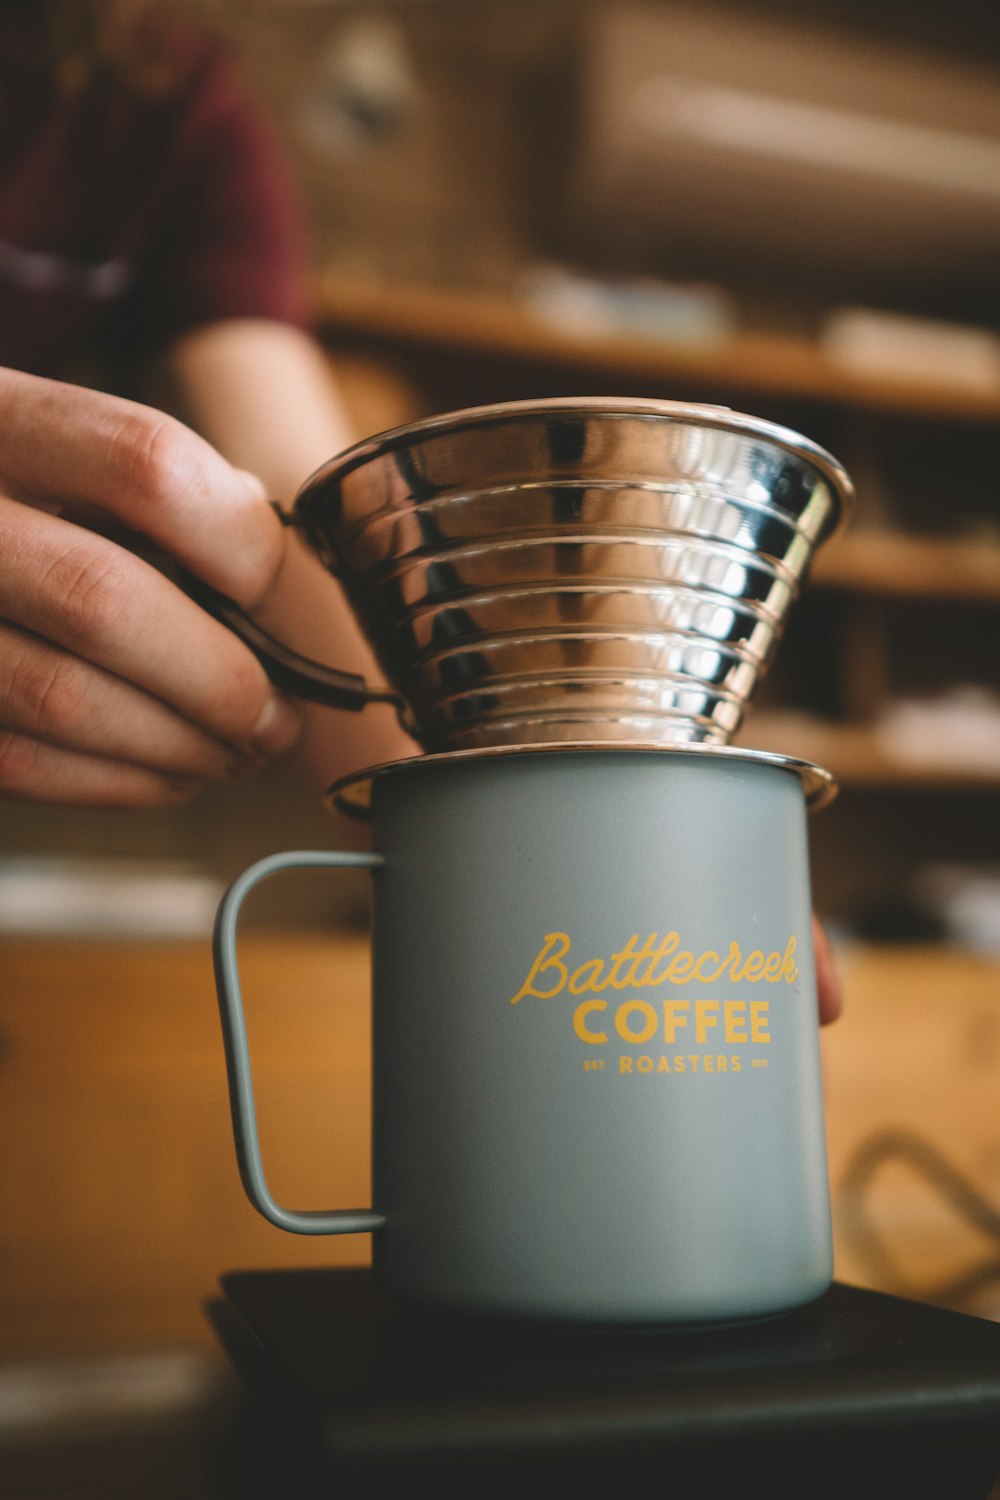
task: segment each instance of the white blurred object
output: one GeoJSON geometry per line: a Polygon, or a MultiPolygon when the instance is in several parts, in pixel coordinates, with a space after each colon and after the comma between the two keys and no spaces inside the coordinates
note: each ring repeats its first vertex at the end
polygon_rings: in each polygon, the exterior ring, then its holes
{"type": "Polygon", "coordinates": [[[179,1350],[72,1357],[57,1360],[17,1362],[0,1366],[0,1444],[34,1438],[50,1442],[57,1434],[114,1427],[203,1410],[227,1388],[226,1376],[215,1360],[198,1350],[179,1350]]]}
{"type": "Polygon", "coordinates": [[[224,889],[222,883],[200,871],[181,864],[125,860],[66,859],[35,857],[0,861],[0,933],[26,935],[48,934],[119,937],[202,938],[211,933],[215,912],[224,889]]]}
{"type": "Polygon", "coordinates": [[[306,144],[326,155],[341,157],[353,154],[396,134],[409,118],[421,95],[400,26],[387,16],[360,16],[337,35],[319,57],[315,72],[304,93],[299,109],[299,130],[306,144]]]}
{"type": "Polygon", "coordinates": [[[538,264],[524,269],[515,287],[515,296],[540,319],[557,328],[583,337],[625,335],[694,346],[717,342],[731,336],[735,323],[731,301],[721,289],[711,286],[672,283],[653,278],[599,280],[558,265],[538,264]]]}
{"type": "Polygon", "coordinates": [[[1000,865],[969,866],[950,864],[931,865],[920,872],[915,883],[916,892],[921,901],[941,917],[952,940],[971,950],[992,956],[1000,954],[1000,865]]]}
{"type": "Polygon", "coordinates": [[[775,97],[749,89],[726,87],[693,79],[662,74],[645,80],[633,94],[629,104],[636,127],[653,138],[679,135],[752,157],[807,163],[818,169],[992,199],[1000,197],[1000,143],[980,135],[898,120],[805,99],[775,97]]]}
{"type": "Polygon", "coordinates": [[[1000,775],[1000,695],[988,689],[972,685],[960,685],[933,698],[921,699],[899,699],[887,705],[874,726],[875,737],[881,751],[899,762],[916,766],[956,769],[1000,775]]]}
{"type": "Polygon", "coordinates": [[[986,391],[1000,391],[1000,338],[987,329],[890,313],[881,310],[861,308],[842,308],[829,315],[820,333],[820,343],[825,352],[845,366],[862,373],[903,377],[910,380],[944,381],[986,391]]]}

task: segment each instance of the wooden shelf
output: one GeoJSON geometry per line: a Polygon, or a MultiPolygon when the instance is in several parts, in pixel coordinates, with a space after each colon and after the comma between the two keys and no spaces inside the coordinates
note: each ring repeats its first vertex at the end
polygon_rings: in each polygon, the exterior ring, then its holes
{"type": "Polygon", "coordinates": [[[848,531],[834,539],[817,553],[811,576],[813,583],[886,597],[964,600],[992,603],[1000,603],[1000,545],[989,540],[982,543],[915,536],[885,531],[848,531]]]}
{"type": "Polygon", "coordinates": [[[953,761],[904,761],[886,752],[872,727],[860,724],[831,724],[809,715],[782,711],[752,712],[737,739],[740,746],[777,752],[817,763],[828,769],[842,786],[864,789],[934,790],[1000,793],[1000,764],[995,769],[953,761]]]}
{"type": "Polygon", "coordinates": [[[764,395],[907,415],[924,415],[975,422],[1000,420],[1000,381],[994,389],[921,378],[884,377],[853,372],[804,338],[744,332],[714,344],[697,347],[633,335],[580,334],[546,321],[512,298],[428,286],[346,280],[333,271],[321,276],[316,293],[317,317],[327,337],[358,336],[385,344],[493,358],[515,358],[553,367],[568,366],[612,379],[647,380],[657,395],[684,396],[684,382],[731,392],[764,395]]]}

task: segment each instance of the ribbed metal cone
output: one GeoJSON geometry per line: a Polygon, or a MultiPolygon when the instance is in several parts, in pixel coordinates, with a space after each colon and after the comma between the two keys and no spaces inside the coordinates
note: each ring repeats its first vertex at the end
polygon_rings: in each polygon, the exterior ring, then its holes
{"type": "Polygon", "coordinates": [[[794,432],[723,408],[654,401],[592,398],[505,404],[450,414],[389,432],[346,451],[312,477],[297,499],[296,516],[325,562],[337,573],[389,680],[407,699],[429,752],[578,741],[618,743],[726,743],[738,728],[753,690],[772,655],[815,549],[840,523],[852,503],[851,481],[831,455],[794,432]]]}

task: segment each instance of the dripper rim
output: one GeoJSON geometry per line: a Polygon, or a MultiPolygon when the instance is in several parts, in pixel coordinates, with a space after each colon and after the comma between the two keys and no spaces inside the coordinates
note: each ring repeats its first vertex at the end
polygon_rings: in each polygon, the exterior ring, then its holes
{"type": "Polygon", "coordinates": [[[606,415],[664,417],[680,422],[760,437],[813,464],[830,483],[834,501],[833,512],[817,542],[828,540],[847,523],[854,511],[855,493],[851,479],[839,461],[821,445],[786,426],[721,405],[679,402],[656,398],[591,396],[587,397],[552,397],[484,404],[433,415],[389,428],[352,444],[319,466],[301,485],[294,499],[294,508],[317,486],[347,473],[418,438],[520,416],[593,413],[606,415]]]}

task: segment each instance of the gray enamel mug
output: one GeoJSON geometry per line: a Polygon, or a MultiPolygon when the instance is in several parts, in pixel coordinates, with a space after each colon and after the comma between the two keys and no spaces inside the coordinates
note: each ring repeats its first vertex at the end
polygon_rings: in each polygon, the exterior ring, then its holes
{"type": "Polygon", "coordinates": [[[382,768],[338,792],[345,805],[370,795],[373,853],[289,852],[263,860],[237,879],[220,906],[214,948],[238,1156],[245,1189],[260,1213],[286,1230],[311,1234],[372,1233],[374,1274],[384,1295],[404,1306],[466,1314],[593,1324],[698,1323],[756,1318],[795,1308],[823,1294],[833,1273],[811,920],[806,814],[834,792],[827,772],[784,757],[720,746],[652,746],[477,750],[423,757],[382,768]],[[236,956],[236,930],[241,901],[262,878],[285,868],[353,865],[371,869],[373,970],[373,1206],[305,1213],[279,1206],[267,1187],[258,1143],[236,956]]]}

